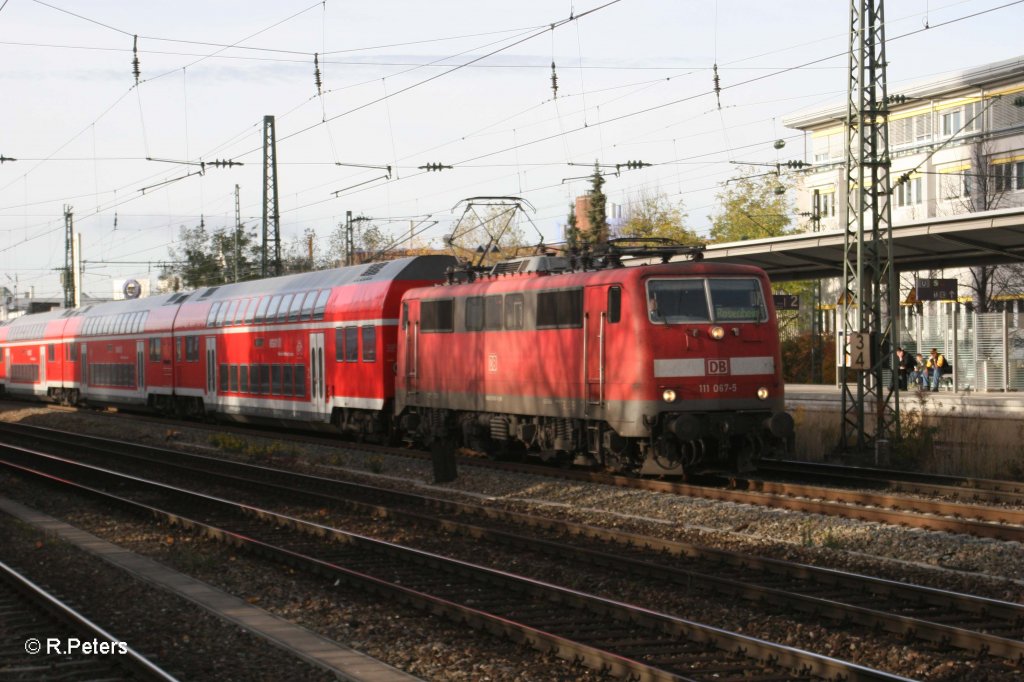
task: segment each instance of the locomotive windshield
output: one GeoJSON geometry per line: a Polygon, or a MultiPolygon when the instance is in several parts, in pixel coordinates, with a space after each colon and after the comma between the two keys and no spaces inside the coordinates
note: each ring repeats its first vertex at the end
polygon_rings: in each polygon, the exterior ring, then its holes
{"type": "Polygon", "coordinates": [[[653,323],[670,324],[701,322],[762,322],[767,320],[767,311],[762,294],[760,282],[756,279],[712,279],[665,279],[649,280],[647,284],[649,318],[653,323]]]}

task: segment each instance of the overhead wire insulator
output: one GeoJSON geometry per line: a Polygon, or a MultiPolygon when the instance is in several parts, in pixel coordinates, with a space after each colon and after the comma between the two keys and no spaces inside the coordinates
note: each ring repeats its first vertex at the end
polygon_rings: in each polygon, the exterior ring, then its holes
{"type": "Polygon", "coordinates": [[[720,76],[719,78],[717,63],[713,64],[713,79],[714,91],[716,96],[717,108],[721,110],[720,94],[721,90],[720,83],[720,76]]]}
{"type": "Polygon", "coordinates": [[[444,169],[452,169],[452,166],[439,163],[429,163],[422,166],[418,167],[419,169],[427,171],[427,172],[440,171],[444,169]]]}
{"type": "Polygon", "coordinates": [[[140,68],[140,63],[138,58],[137,43],[138,37],[136,34],[133,38],[133,59],[132,63],[133,67],[133,73],[136,86],[138,85],[141,73],[140,68]]]}
{"type": "Polygon", "coordinates": [[[314,53],[314,71],[315,83],[317,91],[318,96],[322,95],[322,82],[318,59],[318,53],[314,53]]]}
{"type": "Polygon", "coordinates": [[[554,61],[552,61],[551,66],[551,84],[553,95],[553,99],[557,99],[558,84],[558,80],[556,70],[556,66],[554,61]]]}

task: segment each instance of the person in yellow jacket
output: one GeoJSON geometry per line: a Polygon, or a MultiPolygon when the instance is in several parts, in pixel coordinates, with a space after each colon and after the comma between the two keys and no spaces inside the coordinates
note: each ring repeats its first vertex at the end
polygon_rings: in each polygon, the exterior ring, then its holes
{"type": "Polygon", "coordinates": [[[947,362],[944,356],[938,352],[936,348],[932,348],[929,356],[925,363],[927,388],[929,388],[933,391],[938,391],[940,379],[947,366],[947,362]]]}

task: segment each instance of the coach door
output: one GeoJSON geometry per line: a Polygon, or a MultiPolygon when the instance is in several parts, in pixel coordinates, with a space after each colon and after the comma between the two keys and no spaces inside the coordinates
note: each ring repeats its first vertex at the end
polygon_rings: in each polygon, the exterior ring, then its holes
{"type": "Polygon", "coordinates": [[[324,346],[324,333],[312,333],[309,337],[310,394],[314,415],[324,416],[327,412],[326,380],[325,373],[324,346]]]}
{"type": "Polygon", "coordinates": [[[588,287],[584,289],[583,343],[583,375],[585,384],[584,388],[586,396],[586,414],[593,417],[593,407],[601,405],[605,402],[604,390],[605,386],[607,305],[608,287],[588,287]]]}
{"type": "Polygon", "coordinates": [[[145,378],[145,341],[139,340],[136,343],[136,360],[137,382],[137,388],[141,394],[145,392],[146,383],[145,378]]]}
{"type": "Polygon", "coordinates": [[[217,384],[216,383],[217,361],[216,346],[216,337],[212,336],[205,337],[206,365],[206,393],[207,397],[216,395],[217,384]]]}

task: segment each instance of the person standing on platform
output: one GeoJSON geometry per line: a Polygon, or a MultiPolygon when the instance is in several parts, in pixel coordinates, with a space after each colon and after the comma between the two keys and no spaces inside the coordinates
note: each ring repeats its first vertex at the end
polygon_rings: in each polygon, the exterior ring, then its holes
{"type": "Polygon", "coordinates": [[[916,365],[914,358],[901,347],[898,347],[896,352],[897,360],[898,381],[900,390],[907,390],[908,386],[908,380],[912,371],[916,365]]]}
{"type": "Polygon", "coordinates": [[[932,348],[928,359],[926,363],[926,375],[929,386],[932,392],[937,392],[939,388],[939,384],[946,365],[946,360],[942,354],[938,353],[937,348],[932,348]]]}

